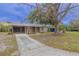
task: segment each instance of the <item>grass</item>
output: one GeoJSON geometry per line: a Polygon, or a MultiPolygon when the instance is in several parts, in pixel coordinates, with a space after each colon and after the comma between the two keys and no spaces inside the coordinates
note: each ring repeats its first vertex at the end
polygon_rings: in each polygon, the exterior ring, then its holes
{"type": "MultiPolygon", "coordinates": [[[[0,56],[9,56],[16,51],[18,51],[18,49],[16,41],[15,36],[11,34],[9,34],[6,32],[0,32],[0,48],[2,48],[4,49],[0,49],[0,56]],[[3,48],[4,47],[6,47],[7,45],[7,48],[3,48]]],[[[17,52],[15,55],[18,54],[19,55],[17,52]]]]}
{"type": "Polygon", "coordinates": [[[75,52],[79,52],[79,32],[68,32],[62,35],[59,35],[55,36],[54,33],[49,32],[47,33],[43,33],[36,35],[38,34],[33,35],[29,35],[34,39],[37,40],[49,46],[61,49],[75,52]]]}

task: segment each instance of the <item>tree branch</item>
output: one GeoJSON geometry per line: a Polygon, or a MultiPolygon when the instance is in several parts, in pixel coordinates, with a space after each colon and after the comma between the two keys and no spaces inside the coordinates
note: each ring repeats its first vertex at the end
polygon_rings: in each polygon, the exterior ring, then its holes
{"type": "MultiPolygon", "coordinates": [[[[70,10],[74,8],[79,7],[79,5],[75,5],[77,6],[73,6],[68,9],[70,10]]],[[[59,16],[59,15],[64,13],[66,10],[62,10],[64,11],[59,12],[57,16],[59,16]]]]}
{"type": "Polygon", "coordinates": [[[71,6],[71,4],[69,4],[65,10],[63,16],[62,14],[59,20],[60,21],[66,16],[71,6]]]}

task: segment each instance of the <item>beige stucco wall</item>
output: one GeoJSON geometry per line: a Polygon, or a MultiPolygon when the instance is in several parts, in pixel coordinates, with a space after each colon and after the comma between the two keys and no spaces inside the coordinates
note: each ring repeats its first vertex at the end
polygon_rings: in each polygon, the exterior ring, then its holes
{"type": "Polygon", "coordinates": [[[47,27],[43,27],[43,31],[46,32],[48,31],[48,28],[47,27]]]}
{"type": "Polygon", "coordinates": [[[40,27],[40,32],[47,32],[48,30],[48,28],[46,27],[40,27]]]}

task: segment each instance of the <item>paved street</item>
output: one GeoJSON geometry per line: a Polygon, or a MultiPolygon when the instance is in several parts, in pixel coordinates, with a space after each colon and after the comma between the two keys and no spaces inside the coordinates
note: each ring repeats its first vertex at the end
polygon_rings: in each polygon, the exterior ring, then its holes
{"type": "Polygon", "coordinates": [[[16,38],[18,45],[21,57],[22,56],[71,56],[69,55],[73,56],[71,55],[76,56],[74,55],[79,56],[79,53],[71,52],[58,49],[50,47],[38,42],[38,41],[35,40],[29,37],[28,35],[24,34],[16,34],[16,38]]]}

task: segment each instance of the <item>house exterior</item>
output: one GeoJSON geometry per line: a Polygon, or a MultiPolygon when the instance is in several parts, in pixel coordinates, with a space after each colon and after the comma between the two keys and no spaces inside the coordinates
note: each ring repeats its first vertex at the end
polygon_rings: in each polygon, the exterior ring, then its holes
{"type": "Polygon", "coordinates": [[[48,27],[46,25],[34,24],[10,24],[12,28],[11,29],[12,33],[24,33],[31,34],[43,32],[47,32],[48,31],[48,27]]]}

